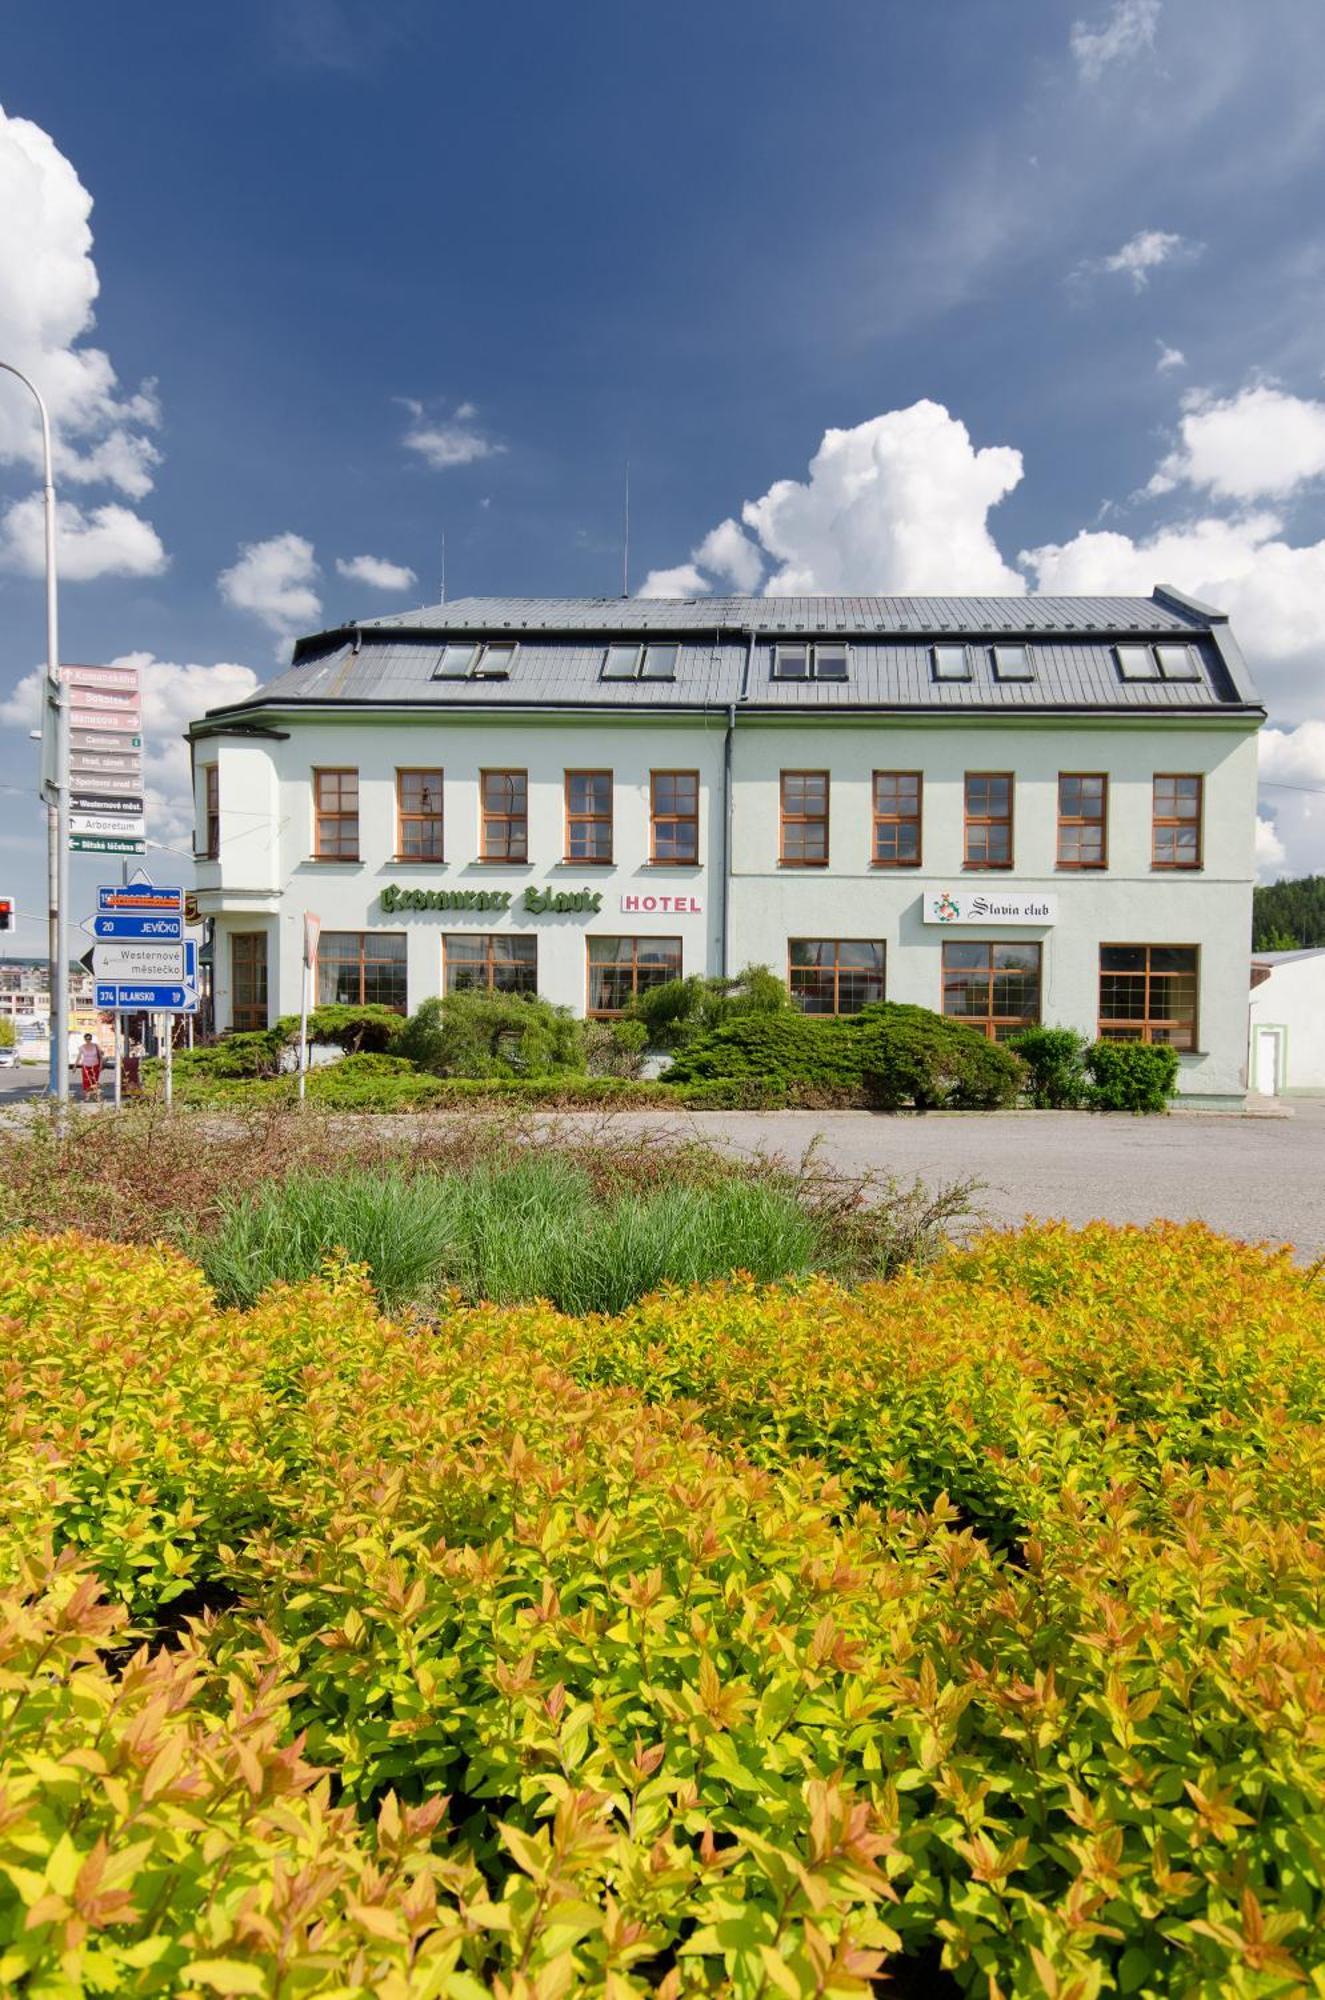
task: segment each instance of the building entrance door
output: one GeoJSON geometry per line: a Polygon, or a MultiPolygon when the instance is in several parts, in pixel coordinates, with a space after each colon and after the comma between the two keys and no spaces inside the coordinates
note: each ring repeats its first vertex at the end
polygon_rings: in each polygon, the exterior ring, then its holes
{"type": "Polygon", "coordinates": [[[1252,1087],[1259,1095],[1272,1096],[1278,1093],[1282,1082],[1282,1069],[1281,1056],[1284,1030],[1279,1027],[1258,1026],[1255,1031],[1252,1087]]]}

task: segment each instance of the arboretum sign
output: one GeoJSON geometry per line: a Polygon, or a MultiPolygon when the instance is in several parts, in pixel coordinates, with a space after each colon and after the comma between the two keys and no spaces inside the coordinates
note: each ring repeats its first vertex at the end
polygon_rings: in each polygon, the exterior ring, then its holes
{"type": "Polygon", "coordinates": [[[389,884],[380,893],[381,908],[388,913],[408,910],[505,912],[513,907],[532,914],[596,913],[602,908],[602,892],[589,890],[565,891],[528,886],[516,900],[514,891],[491,889],[411,889],[389,884]]]}

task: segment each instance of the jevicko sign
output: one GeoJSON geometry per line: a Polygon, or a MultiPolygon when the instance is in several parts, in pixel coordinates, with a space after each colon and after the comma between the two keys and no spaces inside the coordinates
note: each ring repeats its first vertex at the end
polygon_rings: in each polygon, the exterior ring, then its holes
{"type": "Polygon", "coordinates": [[[969,890],[925,893],[923,900],[923,917],[926,924],[947,925],[1051,925],[1057,922],[1057,895],[1033,895],[969,890]]]}

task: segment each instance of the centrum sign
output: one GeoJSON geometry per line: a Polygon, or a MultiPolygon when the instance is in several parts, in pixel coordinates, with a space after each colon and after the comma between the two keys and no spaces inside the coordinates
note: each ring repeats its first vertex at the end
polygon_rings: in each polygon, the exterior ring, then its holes
{"type": "Polygon", "coordinates": [[[381,890],[380,905],[388,913],[407,910],[505,912],[513,908],[533,914],[597,913],[602,907],[603,893],[587,889],[568,891],[528,887],[517,897],[516,892],[505,890],[415,889],[389,884],[381,890]]]}
{"type": "Polygon", "coordinates": [[[1057,922],[1057,896],[945,890],[926,894],[923,899],[923,915],[925,924],[950,925],[1051,925],[1057,922]]]}

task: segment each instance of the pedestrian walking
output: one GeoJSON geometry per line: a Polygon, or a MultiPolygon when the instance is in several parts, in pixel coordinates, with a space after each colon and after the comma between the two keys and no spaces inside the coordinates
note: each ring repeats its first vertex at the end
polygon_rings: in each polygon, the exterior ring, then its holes
{"type": "Polygon", "coordinates": [[[90,1033],[85,1033],[77,1055],[77,1063],[80,1071],[84,1101],[98,1098],[102,1065],[102,1052],[90,1033]]]}

